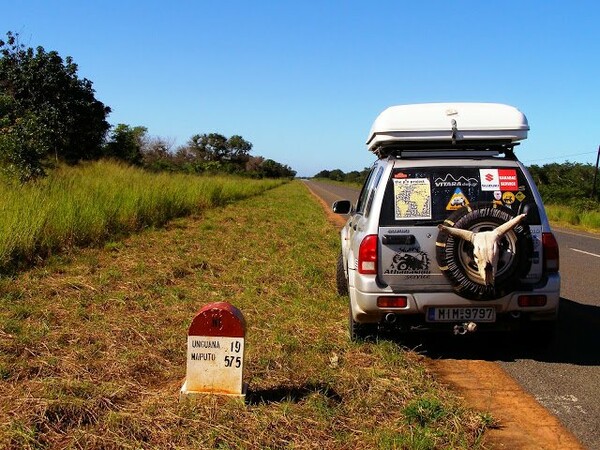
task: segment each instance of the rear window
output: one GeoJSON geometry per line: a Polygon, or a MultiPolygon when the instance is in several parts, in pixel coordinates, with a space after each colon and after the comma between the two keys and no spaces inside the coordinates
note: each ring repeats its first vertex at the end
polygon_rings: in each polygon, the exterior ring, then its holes
{"type": "Polygon", "coordinates": [[[475,202],[495,202],[511,208],[515,214],[528,211],[528,220],[530,224],[539,224],[539,216],[531,190],[524,175],[518,167],[489,167],[485,168],[473,167],[429,167],[425,168],[394,169],[388,182],[380,218],[380,226],[399,226],[415,224],[439,224],[457,209],[475,202]]]}

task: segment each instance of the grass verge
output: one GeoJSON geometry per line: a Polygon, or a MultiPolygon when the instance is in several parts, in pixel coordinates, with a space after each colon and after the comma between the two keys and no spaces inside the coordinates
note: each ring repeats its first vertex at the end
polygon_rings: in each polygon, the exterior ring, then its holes
{"type": "Polygon", "coordinates": [[[73,168],[63,167],[55,171],[48,177],[35,184],[20,186],[0,184],[0,271],[6,271],[19,265],[26,265],[59,250],[77,245],[86,245],[104,242],[112,236],[138,230],[150,226],[159,226],[171,219],[260,193],[279,184],[283,181],[242,179],[233,177],[203,177],[179,174],[153,174],[131,167],[105,161],[101,161],[73,168]]]}
{"type": "Polygon", "coordinates": [[[489,418],[465,408],[452,392],[439,384],[426,370],[418,355],[387,341],[357,345],[349,342],[346,331],[347,301],[335,294],[335,263],[339,245],[337,231],[326,219],[320,206],[300,182],[292,182],[241,202],[205,211],[201,217],[174,220],[161,230],[147,230],[101,249],[85,248],[0,283],[0,398],[0,448],[218,448],[222,449],[271,448],[381,448],[386,449],[477,448],[489,418]],[[206,302],[225,300],[242,309],[248,324],[245,378],[249,386],[246,404],[210,396],[194,402],[178,403],[177,396],[185,375],[186,332],[194,312],[206,302]]]}
{"type": "Polygon", "coordinates": [[[594,232],[600,232],[600,211],[590,210],[579,210],[569,206],[547,204],[545,207],[549,220],[560,226],[572,227],[594,232]]]}

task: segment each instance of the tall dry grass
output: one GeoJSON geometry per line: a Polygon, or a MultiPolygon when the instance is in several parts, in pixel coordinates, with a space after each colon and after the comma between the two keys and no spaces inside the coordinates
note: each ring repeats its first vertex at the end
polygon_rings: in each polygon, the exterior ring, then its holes
{"type": "Polygon", "coordinates": [[[74,167],[62,167],[52,173],[49,177],[34,184],[21,186],[0,182],[0,271],[29,262],[59,249],[102,242],[115,234],[126,233],[150,226],[160,226],[172,218],[182,216],[208,208],[261,193],[270,188],[280,185],[282,181],[245,179],[228,176],[209,176],[203,177],[181,174],[153,174],[131,167],[105,161],[74,167]]]}

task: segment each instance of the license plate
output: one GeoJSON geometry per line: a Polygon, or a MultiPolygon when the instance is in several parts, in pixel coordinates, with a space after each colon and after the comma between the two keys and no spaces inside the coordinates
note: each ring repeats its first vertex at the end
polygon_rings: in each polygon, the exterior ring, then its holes
{"type": "Polygon", "coordinates": [[[427,322],[449,322],[462,321],[485,322],[495,322],[496,316],[496,312],[494,307],[433,307],[427,309],[427,322]]]}

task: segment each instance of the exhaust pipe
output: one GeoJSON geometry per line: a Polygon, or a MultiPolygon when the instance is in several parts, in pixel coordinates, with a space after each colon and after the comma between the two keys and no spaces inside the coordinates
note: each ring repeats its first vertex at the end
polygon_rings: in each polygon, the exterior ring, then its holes
{"type": "Polygon", "coordinates": [[[396,314],[392,313],[387,313],[384,318],[385,322],[389,324],[393,324],[396,322],[397,318],[396,314]]]}
{"type": "Polygon", "coordinates": [[[469,323],[464,323],[459,325],[455,325],[454,328],[454,334],[457,335],[464,335],[468,333],[472,333],[476,331],[477,329],[477,324],[473,322],[467,322],[469,323]]]}

